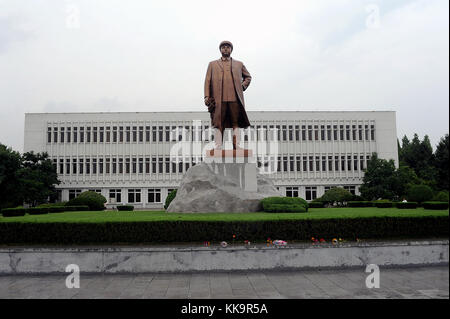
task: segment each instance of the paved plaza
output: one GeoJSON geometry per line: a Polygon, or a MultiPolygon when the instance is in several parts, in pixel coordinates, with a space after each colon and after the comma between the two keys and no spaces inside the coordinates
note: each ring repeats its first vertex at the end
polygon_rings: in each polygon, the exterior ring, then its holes
{"type": "Polygon", "coordinates": [[[299,298],[382,298],[392,299],[417,298],[421,299],[438,298],[449,298],[449,266],[430,266],[410,268],[380,268],[380,288],[367,289],[365,280],[369,274],[364,269],[283,271],[257,271],[239,272],[175,274],[84,275],[80,274],[80,288],[66,288],[66,279],[68,274],[35,276],[29,275],[0,276],[0,298],[124,298],[152,298],[233,299],[266,298],[270,299],[299,298]]]}

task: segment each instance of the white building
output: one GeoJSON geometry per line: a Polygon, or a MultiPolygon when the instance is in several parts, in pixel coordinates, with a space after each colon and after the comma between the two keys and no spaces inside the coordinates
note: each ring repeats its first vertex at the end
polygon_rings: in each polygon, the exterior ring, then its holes
{"type": "MultiPolygon", "coordinates": [[[[132,204],[139,208],[161,208],[168,193],[177,187],[183,175],[189,167],[202,160],[206,148],[212,148],[214,132],[210,127],[210,121],[208,112],[155,112],[141,113],[26,113],[25,120],[24,151],[47,152],[54,163],[61,183],[58,187],[58,200],[66,201],[86,190],[101,192],[108,200],[109,206],[117,203],[132,204]],[[182,149],[181,160],[175,161],[170,156],[173,151],[182,149]]],[[[288,196],[297,196],[310,200],[320,196],[330,187],[341,186],[358,195],[367,161],[373,152],[377,152],[380,158],[391,159],[398,165],[397,138],[395,112],[374,112],[248,112],[251,128],[242,130],[241,137],[243,145],[256,151],[260,172],[268,174],[278,188],[288,196]]],[[[225,133],[226,148],[231,148],[231,132],[225,133]]]]}

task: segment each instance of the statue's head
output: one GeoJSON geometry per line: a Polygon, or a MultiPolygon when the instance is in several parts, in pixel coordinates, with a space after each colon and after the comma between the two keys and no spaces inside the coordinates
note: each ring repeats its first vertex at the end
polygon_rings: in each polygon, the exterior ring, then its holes
{"type": "Polygon", "coordinates": [[[219,46],[219,48],[223,57],[228,57],[230,56],[232,51],[233,51],[233,46],[231,42],[229,41],[222,41],[219,46]]]}

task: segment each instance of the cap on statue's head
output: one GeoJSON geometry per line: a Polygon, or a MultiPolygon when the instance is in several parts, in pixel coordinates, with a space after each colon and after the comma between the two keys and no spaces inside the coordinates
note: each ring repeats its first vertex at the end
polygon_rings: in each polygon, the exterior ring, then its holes
{"type": "Polygon", "coordinates": [[[224,45],[228,45],[232,48],[230,49],[233,50],[233,46],[231,42],[229,41],[222,41],[219,46],[219,48],[220,50],[222,46],[224,45]]]}

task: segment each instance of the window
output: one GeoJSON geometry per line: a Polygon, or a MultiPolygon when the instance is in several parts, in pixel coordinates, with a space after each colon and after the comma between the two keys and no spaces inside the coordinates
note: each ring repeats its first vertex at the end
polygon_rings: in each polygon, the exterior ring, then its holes
{"type": "Polygon", "coordinates": [[[327,140],[330,141],[332,140],[332,132],[331,125],[327,125],[327,140]]]}
{"type": "Polygon", "coordinates": [[[81,194],[82,190],[78,189],[70,189],[69,192],[69,200],[71,200],[77,197],[81,194]]]}
{"type": "Polygon", "coordinates": [[[290,156],[290,171],[293,172],[294,172],[294,156],[290,156]]]}
{"type": "Polygon", "coordinates": [[[102,143],[104,142],[104,127],[100,127],[100,131],[99,135],[100,134],[99,138],[99,142],[102,143]]]}
{"type": "Polygon", "coordinates": [[[314,128],[314,138],[316,141],[319,140],[319,129],[318,125],[315,125],[314,128]]]}
{"type": "Polygon", "coordinates": [[[77,172],[77,159],[74,158],[72,161],[72,174],[76,174],[77,172]]]}
{"type": "Polygon", "coordinates": [[[91,141],[91,127],[87,127],[86,140],[87,143],[90,143],[91,141]]]}
{"type": "Polygon", "coordinates": [[[364,157],[362,154],[360,157],[360,168],[362,172],[365,168],[365,164],[364,157]]]}
{"type": "Polygon", "coordinates": [[[313,156],[310,156],[309,159],[309,170],[310,172],[314,171],[314,160],[313,156]]]}
{"type": "Polygon", "coordinates": [[[324,141],[325,139],[325,125],[321,125],[321,140],[324,141]]]}
{"type": "Polygon", "coordinates": [[[138,169],[139,168],[138,172],[141,174],[143,173],[143,158],[139,158],[139,165],[138,169]]]}
{"type": "Polygon", "coordinates": [[[313,130],[311,125],[309,125],[308,128],[308,140],[312,141],[313,137],[313,130]]]}
{"type": "Polygon", "coordinates": [[[107,159],[106,157],[105,172],[106,174],[110,174],[111,163],[111,159],[108,157],[107,159]]]}
{"type": "Polygon", "coordinates": [[[161,189],[151,188],[149,189],[148,190],[148,202],[151,203],[161,203],[161,189]]]}
{"type": "Polygon", "coordinates": [[[354,170],[357,171],[358,169],[358,156],[356,155],[355,154],[353,162],[354,164],[354,170]]]}
{"type": "Polygon", "coordinates": [[[137,158],[132,158],[132,173],[135,174],[137,173],[137,158]]]}
{"type": "Polygon", "coordinates": [[[48,127],[47,136],[47,143],[51,143],[51,127],[48,127]]]}
{"type": "Polygon", "coordinates": [[[145,129],[145,136],[146,142],[150,142],[150,126],[146,126],[145,129]]]}
{"type": "Polygon", "coordinates": [[[371,125],[370,128],[371,140],[374,141],[375,139],[375,129],[374,125],[371,125]]]}
{"type": "Polygon", "coordinates": [[[303,171],[305,172],[309,171],[307,169],[307,158],[305,155],[303,158],[303,171]]]}
{"type": "Polygon", "coordinates": [[[155,174],[156,174],[157,170],[157,161],[155,157],[153,157],[152,160],[152,173],[155,174]]]}
{"type": "Polygon", "coordinates": [[[277,158],[277,163],[278,167],[277,168],[277,172],[281,172],[281,158],[279,155],[277,158]]]}
{"type": "Polygon", "coordinates": [[[350,139],[350,125],[346,125],[346,140],[349,141],[350,139]]]}
{"type": "Polygon", "coordinates": [[[85,139],[84,140],[85,135],[84,131],[84,127],[80,127],[80,133],[79,131],[80,135],[80,143],[84,143],[85,139]]]}
{"type": "Polygon", "coordinates": [[[78,142],[78,138],[77,140],[78,134],[77,129],[79,128],[75,127],[73,129],[73,142],[76,143],[78,142]]]}
{"type": "Polygon", "coordinates": [[[347,170],[350,171],[352,170],[352,165],[351,161],[352,163],[352,158],[351,156],[347,156],[347,170]]]}
{"type": "Polygon", "coordinates": [[[155,142],[157,141],[157,128],[156,126],[152,126],[152,141],[155,142]]]}
{"type": "Polygon", "coordinates": [[[282,135],[283,139],[281,140],[286,141],[287,141],[287,127],[288,126],[284,125],[282,127],[282,135]]]}
{"type": "Polygon", "coordinates": [[[288,157],[284,156],[286,157],[283,157],[283,171],[286,172],[288,171],[288,157]]]}
{"type": "Polygon", "coordinates": [[[93,142],[96,143],[97,143],[98,129],[97,127],[93,127],[93,142]]]}
{"type": "Polygon", "coordinates": [[[109,202],[113,204],[116,203],[120,203],[122,202],[121,197],[121,189],[110,189],[109,192],[109,202]]]}
{"type": "Polygon", "coordinates": [[[296,158],[296,171],[300,172],[301,170],[301,158],[302,157],[298,156],[296,158]]]}
{"type": "Polygon", "coordinates": [[[97,173],[97,160],[95,157],[92,161],[92,174],[96,175],[97,173]]]}
{"type": "Polygon", "coordinates": [[[288,133],[289,131],[289,141],[293,141],[294,140],[293,137],[293,127],[291,124],[289,127],[288,133]]]}
{"type": "Polygon", "coordinates": [[[334,165],[335,171],[339,171],[339,166],[340,168],[339,161],[339,156],[335,156],[335,167],[334,165]]]}
{"type": "Polygon", "coordinates": [[[363,132],[362,125],[358,125],[358,138],[360,141],[363,140],[363,132]]]}
{"type": "Polygon", "coordinates": [[[168,173],[166,174],[170,173],[170,159],[169,157],[165,157],[165,173],[168,173]]]}
{"type": "Polygon", "coordinates": [[[356,136],[357,132],[356,125],[352,125],[352,140],[355,141],[357,140],[356,136]]]}
{"type": "Polygon", "coordinates": [[[133,126],[132,135],[133,137],[132,142],[137,142],[137,127],[135,126],[133,126]]]}
{"type": "Polygon", "coordinates": [[[117,172],[117,158],[113,158],[112,161],[112,174],[116,174],[117,172]]]}
{"type": "Polygon", "coordinates": [[[61,159],[59,161],[59,172],[60,174],[64,174],[64,161],[65,160],[61,159]]]}
{"type": "Polygon", "coordinates": [[[70,143],[71,141],[71,127],[68,127],[67,130],[67,140],[66,138],[67,143],[70,143]]]}
{"type": "Polygon", "coordinates": [[[112,129],[108,126],[107,128],[106,126],[106,143],[110,143],[111,139],[111,130],[109,129],[112,129]]]}
{"type": "Polygon", "coordinates": [[[159,139],[158,137],[159,142],[162,142],[163,140],[163,126],[159,126],[158,129],[159,132],[158,133],[159,137],[158,135],[159,139]]]}
{"type": "Polygon", "coordinates": [[[295,141],[299,141],[300,139],[300,127],[299,125],[295,125],[295,141]]]}
{"type": "Polygon", "coordinates": [[[70,174],[70,159],[66,159],[66,174],[70,174]]]}
{"type": "Polygon", "coordinates": [[[164,158],[160,157],[158,159],[158,173],[161,173],[159,174],[163,173],[163,159],[164,158]]]}
{"type": "Polygon", "coordinates": [[[326,171],[326,166],[327,162],[326,161],[326,157],[324,156],[322,156],[322,171],[326,171]]]}
{"type": "Polygon", "coordinates": [[[299,197],[299,188],[297,187],[286,187],[286,197],[299,197]]]}
{"type": "Polygon", "coordinates": [[[344,136],[345,132],[344,129],[344,125],[340,125],[340,140],[342,141],[344,140],[344,136]]]}
{"type": "Polygon", "coordinates": [[[141,203],[141,189],[128,189],[128,203],[141,203]]]}
{"type": "Polygon", "coordinates": [[[150,158],[145,158],[145,173],[148,174],[150,173],[150,158]]]}
{"type": "Polygon", "coordinates": [[[365,140],[368,141],[369,139],[369,126],[367,125],[365,125],[365,135],[364,133],[365,137],[365,140]]]}
{"type": "Polygon", "coordinates": [[[328,171],[333,171],[333,158],[332,156],[328,156],[328,171]]]}
{"type": "Polygon", "coordinates": [[[338,139],[338,127],[337,125],[333,125],[333,138],[336,142],[338,139]]]}
{"type": "Polygon", "coordinates": [[[86,169],[86,174],[89,175],[91,170],[90,169],[90,159],[86,159],[85,167],[86,169]]]}
{"type": "Polygon", "coordinates": [[[316,171],[320,171],[320,157],[318,156],[317,155],[315,159],[316,161],[316,171]]]}
{"type": "Polygon", "coordinates": [[[126,142],[129,143],[131,140],[131,127],[129,126],[128,125],[125,129],[126,142]]]}
{"type": "Polygon", "coordinates": [[[128,174],[130,173],[130,158],[126,158],[125,161],[125,173],[128,174]]]}
{"type": "Polygon", "coordinates": [[[56,143],[57,143],[58,139],[58,129],[59,128],[55,127],[53,129],[53,142],[56,143]]]}
{"type": "Polygon", "coordinates": [[[305,141],[306,139],[306,127],[304,124],[302,127],[302,140],[305,141]]]}
{"type": "Polygon", "coordinates": [[[115,125],[113,128],[113,136],[112,141],[113,143],[117,143],[117,128],[115,125]]]}
{"type": "Polygon", "coordinates": [[[99,160],[99,174],[103,174],[104,170],[104,160],[105,159],[101,158],[99,160]]]}
{"type": "Polygon", "coordinates": [[[119,174],[123,174],[123,158],[119,158],[119,174]]]}
{"type": "Polygon", "coordinates": [[[119,129],[119,142],[122,143],[123,143],[124,139],[124,133],[123,126],[120,126],[119,129]]]}
{"type": "Polygon", "coordinates": [[[313,200],[317,198],[317,187],[306,187],[306,195],[305,193],[306,200],[313,200]]]}
{"type": "Polygon", "coordinates": [[[144,130],[144,128],[145,127],[141,126],[139,128],[139,142],[143,142],[144,138],[144,132],[143,134],[144,130]]]}

